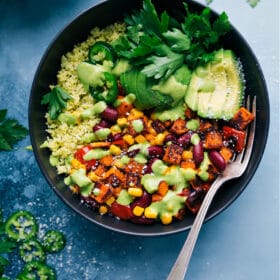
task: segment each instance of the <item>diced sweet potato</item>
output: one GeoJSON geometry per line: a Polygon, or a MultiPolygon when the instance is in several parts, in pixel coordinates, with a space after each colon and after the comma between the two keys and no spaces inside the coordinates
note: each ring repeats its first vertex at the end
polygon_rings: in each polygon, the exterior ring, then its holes
{"type": "Polygon", "coordinates": [[[206,132],[212,130],[213,125],[212,124],[211,122],[203,120],[201,120],[200,123],[199,127],[199,131],[204,132],[206,132]]]}
{"type": "Polygon", "coordinates": [[[170,130],[172,132],[178,135],[184,134],[187,130],[186,125],[186,121],[180,118],[175,121],[174,122],[170,130]]]}
{"type": "Polygon", "coordinates": [[[189,168],[196,169],[196,165],[194,161],[192,160],[185,160],[181,162],[180,167],[185,169],[189,168]]]}
{"type": "Polygon", "coordinates": [[[120,181],[121,182],[125,182],[125,176],[119,169],[115,167],[111,167],[106,173],[104,177],[106,179],[112,175],[112,174],[116,176],[120,181]]]}
{"type": "Polygon", "coordinates": [[[157,194],[158,192],[161,196],[165,196],[168,191],[169,187],[168,183],[165,181],[161,181],[159,184],[157,194]]]}
{"type": "Polygon", "coordinates": [[[165,151],[165,154],[163,158],[163,162],[164,161],[171,164],[179,165],[181,161],[182,158],[183,148],[178,145],[174,144],[168,145],[165,151]]]}
{"type": "Polygon", "coordinates": [[[125,187],[125,188],[134,187],[140,187],[141,189],[141,179],[140,175],[135,173],[129,172],[127,174],[126,172],[125,187]]]}
{"type": "Polygon", "coordinates": [[[125,168],[125,172],[128,172],[126,173],[130,172],[138,174],[142,174],[143,166],[144,168],[143,164],[142,164],[135,162],[137,161],[131,160],[129,164],[127,164],[125,168]]]}
{"type": "Polygon", "coordinates": [[[254,115],[245,108],[243,107],[241,107],[234,116],[232,120],[230,121],[231,125],[240,130],[242,130],[246,129],[246,128],[250,122],[254,119],[254,115]]]}
{"type": "Polygon", "coordinates": [[[111,196],[112,196],[113,193],[111,187],[108,186],[104,184],[100,184],[98,187],[99,191],[98,195],[95,195],[94,198],[97,202],[102,204],[103,203],[111,196]]]}
{"type": "Polygon", "coordinates": [[[108,167],[111,166],[112,166],[113,162],[113,157],[112,155],[109,155],[105,156],[99,160],[102,165],[103,163],[103,165],[108,167]]]}
{"type": "Polygon", "coordinates": [[[125,102],[123,102],[115,109],[117,109],[118,115],[119,118],[123,117],[127,117],[129,113],[133,108],[133,105],[129,103],[125,102]]]}
{"type": "Polygon", "coordinates": [[[222,147],[220,150],[220,154],[222,155],[226,162],[226,163],[229,162],[230,159],[232,158],[233,154],[232,150],[230,148],[226,147],[222,147]]]}
{"type": "Polygon", "coordinates": [[[204,147],[207,149],[220,149],[222,147],[223,143],[223,138],[221,133],[217,131],[211,131],[206,134],[205,139],[204,147]]]}

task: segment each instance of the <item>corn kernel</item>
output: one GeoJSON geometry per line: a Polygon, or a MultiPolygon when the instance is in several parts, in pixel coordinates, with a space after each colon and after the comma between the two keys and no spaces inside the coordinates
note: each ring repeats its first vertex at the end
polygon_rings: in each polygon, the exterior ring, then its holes
{"type": "Polygon", "coordinates": [[[135,206],[133,209],[133,214],[136,216],[141,216],[143,214],[144,210],[144,208],[139,206],[135,206]]]}
{"type": "Polygon", "coordinates": [[[184,151],[182,154],[182,158],[183,160],[192,159],[193,158],[193,154],[192,151],[184,151]]]}
{"type": "Polygon", "coordinates": [[[123,139],[127,144],[132,145],[134,144],[134,139],[131,135],[127,134],[123,136],[123,139]]]}
{"type": "Polygon", "coordinates": [[[144,116],[143,112],[138,110],[134,108],[130,111],[129,117],[128,115],[128,120],[131,120],[138,119],[144,116]]]}
{"type": "Polygon", "coordinates": [[[150,218],[154,219],[157,218],[158,213],[154,210],[153,211],[150,207],[146,207],[144,213],[144,214],[146,218],[150,218]]]}
{"type": "Polygon", "coordinates": [[[100,179],[101,178],[92,171],[90,171],[87,176],[93,181],[96,182],[98,182],[100,179]]]}
{"type": "Polygon", "coordinates": [[[106,204],[109,206],[113,205],[112,204],[115,200],[115,199],[112,195],[107,201],[106,199],[106,204]]]}
{"type": "Polygon", "coordinates": [[[107,206],[103,205],[102,204],[99,208],[99,213],[101,214],[105,214],[109,211],[108,210],[107,206]]]}
{"type": "Polygon", "coordinates": [[[109,149],[110,153],[114,155],[120,155],[122,151],[119,147],[113,144],[112,144],[109,149]]]}
{"type": "Polygon", "coordinates": [[[111,126],[111,128],[110,129],[113,135],[121,132],[122,131],[120,126],[116,124],[116,125],[111,126]]]}
{"type": "Polygon", "coordinates": [[[78,186],[76,185],[72,185],[71,184],[70,189],[74,194],[78,194],[80,190],[78,186]]]}
{"type": "Polygon", "coordinates": [[[155,145],[163,145],[165,138],[165,134],[163,133],[159,133],[155,138],[153,142],[154,142],[155,145]]]}
{"type": "Polygon", "coordinates": [[[73,158],[71,162],[71,167],[74,169],[79,169],[83,168],[84,169],[86,168],[84,164],[83,164],[78,160],[74,158],[73,158]]]}
{"type": "Polygon", "coordinates": [[[161,222],[166,225],[171,223],[172,221],[172,215],[168,213],[166,213],[162,215],[161,218],[161,222]]]}
{"type": "Polygon", "coordinates": [[[135,137],[135,141],[140,144],[140,143],[144,143],[147,142],[146,138],[142,135],[141,134],[135,137]]]}
{"type": "Polygon", "coordinates": [[[141,188],[133,187],[129,187],[128,190],[128,194],[135,197],[141,197],[143,194],[143,190],[141,188]]]}
{"type": "Polygon", "coordinates": [[[126,118],[120,118],[117,120],[117,124],[121,127],[124,127],[128,125],[128,122],[126,118]]]}

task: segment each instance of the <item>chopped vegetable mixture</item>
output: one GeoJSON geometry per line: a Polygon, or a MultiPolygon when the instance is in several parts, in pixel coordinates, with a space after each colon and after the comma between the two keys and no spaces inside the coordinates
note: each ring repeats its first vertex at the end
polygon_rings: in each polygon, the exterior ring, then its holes
{"type": "Polygon", "coordinates": [[[169,224],[174,220],[182,220],[187,212],[196,214],[206,193],[217,176],[223,172],[235,153],[241,152],[244,148],[247,127],[254,118],[253,114],[242,106],[244,91],[244,78],[242,74],[242,66],[232,50],[222,49],[222,38],[231,28],[226,14],[222,13],[217,19],[213,20],[209,8],[204,9],[200,14],[191,12],[185,3],[186,16],[181,23],[164,12],[160,16],[150,0],[144,0],[142,9],[125,18],[125,25],[116,25],[108,27],[103,30],[96,29],[85,43],[75,47],[72,53],[67,54],[63,59],[63,66],[58,75],[58,84],[52,87],[52,91],[43,97],[42,104],[48,104],[47,123],[50,136],[41,146],[51,149],[50,163],[58,168],[58,173],[66,173],[65,183],[73,193],[79,195],[86,205],[98,210],[100,214],[107,214],[139,224],[150,224],[159,220],[164,224],[169,224]],[[115,34],[113,30],[117,28],[122,32],[115,34]],[[73,84],[69,82],[69,77],[74,80],[73,84]],[[67,141],[67,133],[72,141],[67,141]],[[67,72],[66,78],[61,74],[67,72]]]}

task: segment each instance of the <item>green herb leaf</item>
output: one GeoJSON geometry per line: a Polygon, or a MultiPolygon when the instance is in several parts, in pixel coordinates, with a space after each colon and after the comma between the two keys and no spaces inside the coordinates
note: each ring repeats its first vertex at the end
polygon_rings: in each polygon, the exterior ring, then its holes
{"type": "Polygon", "coordinates": [[[5,151],[11,150],[13,149],[13,145],[17,143],[18,141],[23,139],[28,133],[28,130],[23,126],[19,124],[17,120],[13,119],[6,119],[7,111],[5,108],[4,110],[0,110],[0,151],[3,150],[7,150],[5,151]]]}
{"type": "Polygon", "coordinates": [[[0,241],[0,254],[9,253],[11,253],[16,246],[16,243],[8,240],[7,239],[3,239],[1,240],[0,241]]]}
{"type": "Polygon", "coordinates": [[[173,52],[169,47],[165,45],[161,45],[159,49],[156,51],[160,54],[158,55],[153,55],[147,58],[146,60],[149,64],[144,67],[141,72],[147,76],[148,77],[153,77],[156,79],[162,79],[160,78],[166,79],[176,70],[183,64],[184,60],[184,55],[173,52]]]}
{"type": "Polygon", "coordinates": [[[175,52],[180,52],[189,50],[191,42],[188,36],[178,29],[177,28],[173,28],[172,31],[168,31],[162,34],[165,37],[169,44],[172,50],[177,51],[175,52]]]}
{"type": "Polygon", "coordinates": [[[247,0],[247,1],[252,8],[253,6],[253,8],[257,6],[257,4],[261,1],[259,0],[247,0]]]}
{"type": "Polygon", "coordinates": [[[52,90],[52,91],[44,95],[41,101],[41,104],[48,104],[48,112],[51,119],[53,120],[57,119],[58,116],[67,105],[67,101],[73,98],[64,90],[64,89],[59,86],[55,86],[52,90]]]}

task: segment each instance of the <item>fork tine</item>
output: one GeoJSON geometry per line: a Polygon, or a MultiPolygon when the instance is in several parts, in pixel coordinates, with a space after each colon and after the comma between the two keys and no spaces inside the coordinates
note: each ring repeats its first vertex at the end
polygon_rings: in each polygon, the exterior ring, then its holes
{"type": "MultiPolygon", "coordinates": [[[[246,146],[244,150],[242,151],[245,153],[242,164],[243,165],[242,174],[246,168],[250,158],[252,152],[254,139],[255,134],[256,120],[256,96],[254,96],[252,104],[252,112],[254,115],[254,119],[250,126],[250,129],[248,133],[246,146]]],[[[249,108],[248,105],[248,98],[247,100],[247,106],[245,107],[249,108]]]]}

